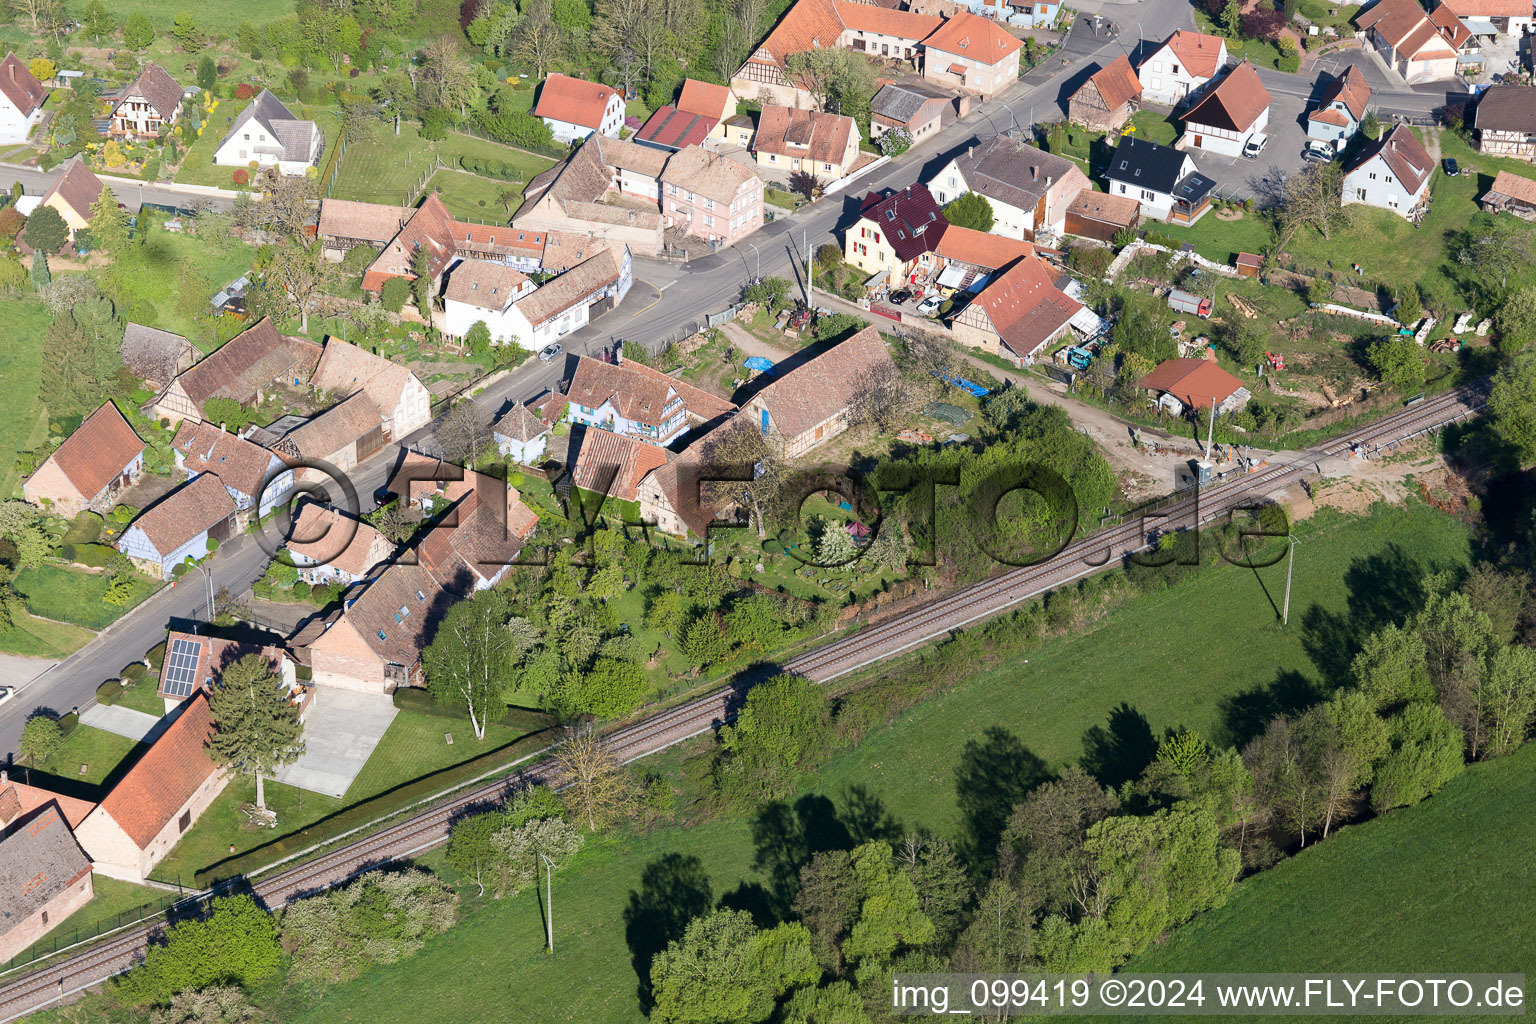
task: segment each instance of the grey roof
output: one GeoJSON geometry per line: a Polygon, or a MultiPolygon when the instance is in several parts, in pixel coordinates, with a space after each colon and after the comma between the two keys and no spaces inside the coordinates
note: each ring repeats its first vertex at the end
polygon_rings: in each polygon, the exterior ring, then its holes
{"type": "Polygon", "coordinates": [[[258,144],[253,147],[259,151],[272,153],[284,161],[308,161],[313,153],[313,141],[317,128],[314,122],[295,118],[291,111],[265,87],[238,116],[220,143],[220,148],[254,119],[276,140],[276,144],[264,146],[258,144]]]}
{"type": "Polygon", "coordinates": [[[1522,132],[1536,135],[1536,91],[1527,86],[1496,85],[1490,87],[1482,94],[1475,112],[1475,126],[1479,129],[1522,132]]]}
{"type": "Polygon", "coordinates": [[[949,101],[950,95],[928,83],[908,80],[888,84],[879,91],[871,102],[871,112],[893,119],[904,124],[917,114],[924,104],[931,100],[949,101]]]}
{"type": "Polygon", "coordinates": [[[955,160],[971,190],[1019,209],[1032,210],[1053,183],[1059,181],[1077,166],[1070,161],[1006,136],[996,136],[970,148],[955,160]]]}
{"type": "Polygon", "coordinates": [[[491,424],[493,432],[524,443],[550,430],[551,426],[521,403],[513,405],[510,409],[491,424]]]}
{"type": "Polygon", "coordinates": [[[13,827],[13,831],[0,842],[0,937],[31,917],[91,869],[91,865],[57,808],[49,806],[31,818],[13,827]]]}
{"type": "Polygon", "coordinates": [[[1217,183],[1197,171],[1179,178],[1186,159],[1186,153],[1130,136],[1122,138],[1105,171],[1105,179],[1126,183],[1140,188],[1171,195],[1175,198],[1194,203],[1211,191],[1217,183]]]}
{"type": "Polygon", "coordinates": [[[118,94],[117,106],[128,96],[138,95],[146,99],[163,118],[169,119],[180,106],[185,90],[158,64],[150,63],[144,65],[139,75],[118,94]]]}
{"type": "Polygon", "coordinates": [[[182,355],[190,344],[187,339],[174,333],[129,322],[120,347],[121,358],[125,366],[142,379],[165,383],[173,379],[181,370],[182,355]]]}

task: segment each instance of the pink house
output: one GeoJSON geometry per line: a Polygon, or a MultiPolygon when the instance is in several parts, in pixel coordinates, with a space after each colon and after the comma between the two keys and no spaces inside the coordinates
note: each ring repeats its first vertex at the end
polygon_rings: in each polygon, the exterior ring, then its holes
{"type": "Polygon", "coordinates": [[[681,232],[727,246],[752,233],[763,223],[763,181],[747,166],[696,147],[687,147],[671,155],[662,174],[662,212],[681,232]]]}

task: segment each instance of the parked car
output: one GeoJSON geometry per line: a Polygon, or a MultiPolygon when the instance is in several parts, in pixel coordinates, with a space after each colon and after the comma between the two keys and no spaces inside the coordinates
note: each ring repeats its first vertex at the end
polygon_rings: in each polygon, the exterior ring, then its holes
{"type": "Polygon", "coordinates": [[[1334,150],[1330,143],[1318,140],[1311,140],[1303,151],[1302,156],[1304,160],[1316,162],[1330,162],[1334,157],[1334,150]]]}
{"type": "Polygon", "coordinates": [[[891,292],[888,297],[888,301],[894,304],[903,304],[909,301],[912,297],[910,292],[904,289],[891,292]]]}
{"type": "Polygon", "coordinates": [[[1446,158],[1443,163],[1444,169],[1447,176],[1456,177],[1460,174],[1459,164],[1455,158],[1446,158]]]}
{"type": "Polygon", "coordinates": [[[563,346],[558,343],[552,343],[539,352],[539,357],[541,361],[551,361],[563,352],[563,346]]]}
{"type": "Polygon", "coordinates": [[[1243,148],[1242,155],[1248,158],[1257,158],[1264,148],[1268,141],[1268,136],[1261,133],[1250,138],[1243,148]]]}
{"type": "Polygon", "coordinates": [[[382,486],[373,491],[373,498],[377,507],[381,508],[389,504],[397,499],[400,496],[386,486],[382,486]]]}
{"type": "Polygon", "coordinates": [[[929,296],[917,304],[916,311],[923,316],[932,316],[936,314],[942,304],[942,299],[938,296],[929,296]]]}

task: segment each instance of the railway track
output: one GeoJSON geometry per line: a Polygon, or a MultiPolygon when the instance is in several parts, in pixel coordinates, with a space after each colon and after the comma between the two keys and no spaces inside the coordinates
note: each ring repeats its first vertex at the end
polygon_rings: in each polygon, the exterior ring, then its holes
{"type": "MultiPolygon", "coordinates": [[[[1149,545],[1147,520],[1122,523],[1071,543],[1046,563],[1010,570],[838,641],[786,660],[784,669],[826,682],[998,613],[1028,598],[1104,568],[1149,545]]],[[[347,880],[379,864],[411,856],[444,842],[454,819],[464,809],[502,799],[520,787],[555,782],[555,769],[547,761],[458,795],[409,818],[251,885],[254,895],[272,909],[347,880]]],[[[1159,532],[1200,524],[1300,479],[1310,465],[1356,450],[1374,451],[1478,410],[1486,397],[1487,385],[1468,386],[1410,407],[1326,443],[1293,463],[1269,466],[1222,487],[1173,502],[1156,513],[1159,532]]],[[[123,972],[138,962],[161,924],[139,926],[0,987],[0,1024],[41,1008],[123,972]]],[[[747,684],[729,686],[615,731],[608,740],[622,761],[635,760],[706,731],[731,717],[747,684]]]]}

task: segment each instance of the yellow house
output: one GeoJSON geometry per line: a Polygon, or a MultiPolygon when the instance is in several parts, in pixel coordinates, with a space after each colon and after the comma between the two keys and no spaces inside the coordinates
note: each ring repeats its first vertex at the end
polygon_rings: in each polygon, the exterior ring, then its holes
{"type": "Polygon", "coordinates": [[[104,185],[84,164],[80,155],[76,154],[66,163],[60,176],[45,195],[40,205],[52,207],[59,213],[70,230],[72,240],[77,231],[88,228],[92,208],[103,191],[104,185]]]}
{"type": "Polygon", "coordinates": [[[887,285],[893,288],[911,285],[927,277],[936,265],[935,252],[949,225],[926,186],[917,183],[884,198],[870,192],[862,205],[860,219],[845,233],[845,261],[871,275],[883,274],[887,285]]]}
{"type": "Polygon", "coordinates": [[[759,168],[783,175],[778,180],[786,182],[790,174],[801,171],[815,175],[824,185],[833,184],[848,174],[858,156],[859,131],[852,117],[821,112],[814,112],[769,105],[761,110],[753,146],[754,155],[759,168]]]}

